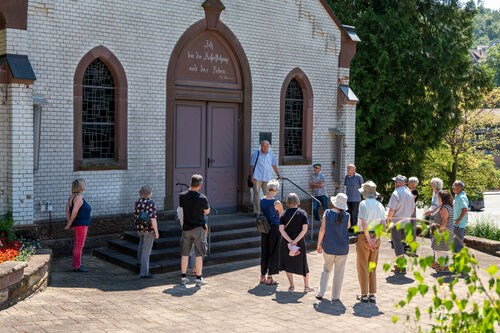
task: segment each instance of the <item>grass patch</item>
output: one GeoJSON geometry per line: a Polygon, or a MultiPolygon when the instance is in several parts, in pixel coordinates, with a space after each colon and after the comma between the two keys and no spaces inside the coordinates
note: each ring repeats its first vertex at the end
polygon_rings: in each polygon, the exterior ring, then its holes
{"type": "Polygon", "coordinates": [[[466,228],[466,234],[472,236],[494,240],[500,241],[500,228],[494,223],[493,219],[489,216],[483,216],[481,215],[474,218],[472,225],[468,225],[466,228]]]}

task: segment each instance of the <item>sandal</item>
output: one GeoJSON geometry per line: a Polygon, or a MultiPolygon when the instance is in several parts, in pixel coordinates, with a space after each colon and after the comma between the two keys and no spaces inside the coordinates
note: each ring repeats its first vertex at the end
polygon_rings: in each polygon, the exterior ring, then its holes
{"type": "Polygon", "coordinates": [[[306,293],[314,291],[314,288],[313,287],[305,287],[304,290],[305,294],[306,293]]]}
{"type": "Polygon", "coordinates": [[[376,303],[376,296],[372,294],[368,297],[369,302],[374,303],[376,303]]]}
{"type": "Polygon", "coordinates": [[[260,284],[266,284],[266,277],[265,276],[261,276],[260,280],[260,284]]]}
{"type": "Polygon", "coordinates": [[[437,266],[436,271],[441,272],[449,272],[449,267],[447,266],[443,266],[445,267],[438,267],[437,266]]]}
{"type": "Polygon", "coordinates": [[[294,292],[294,286],[290,286],[288,289],[288,292],[294,292]]]}
{"type": "Polygon", "coordinates": [[[434,262],[431,266],[431,268],[435,269],[436,271],[440,266],[441,265],[437,262],[434,262]]]}
{"type": "Polygon", "coordinates": [[[319,294],[315,296],[316,298],[317,299],[321,301],[323,298],[323,296],[320,296],[319,294]]]}
{"type": "Polygon", "coordinates": [[[369,300],[367,295],[363,295],[361,296],[357,296],[357,300],[358,300],[364,303],[367,303],[369,300]]]}
{"type": "Polygon", "coordinates": [[[267,279],[265,283],[267,285],[274,285],[274,286],[278,285],[278,282],[272,279],[267,279]]]}

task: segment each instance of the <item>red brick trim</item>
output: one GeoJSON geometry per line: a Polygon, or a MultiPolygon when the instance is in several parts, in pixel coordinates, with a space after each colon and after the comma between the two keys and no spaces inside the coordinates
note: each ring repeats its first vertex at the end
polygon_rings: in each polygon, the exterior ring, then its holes
{"type": "Polygon", "coordinates": [[[126,74],[121,64],[116,56],[105,47],[101,45],[88,52],[80,61],[75,71],[74,80],[74,94],[73,98],[74,114],[74,171],[83,170],[99,170],[122,169],[127,169],[127,95],[128,87],[126,74]],[[103,61],[108,67],[112,73],[115,85],[115,161],[101,165],[87,165],[83,159],[82,126],[82,120],[83,78],[86,68],[97,58],[103,61]]]}
{"type": "Polygon", "coordinates": [[[280,145],[279,149],[280,153],[279,158],[279,164],[284,165],[303,165],[312,163],[312,143],[313,121],[313,92],[311,84],[306,74],[299,68],[294,68],[286,77],[283,82],[280,97],[280,138],[285,138],[284,137],[285,96],[287,88],[291,80],[295,78],[299,83],[302,89],[304,101],[303,120],[302,156],[302,159],[295,158],[291,160],[285,156],[284,141],[283,139],[280,140],[280,145]]]}
{"type": "Polygon", "coordinates": [[[27,30],[27,18],[28,4],[28,0],[0,0],[0,29],[10,28],[14,29],[27,30]]]}

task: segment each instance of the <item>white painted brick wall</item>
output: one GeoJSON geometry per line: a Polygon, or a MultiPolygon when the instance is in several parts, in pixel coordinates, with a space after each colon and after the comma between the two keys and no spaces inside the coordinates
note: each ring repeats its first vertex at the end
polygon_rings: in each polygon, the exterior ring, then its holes
{"type": "MultiPolygon", "coordinates": [[[[18,53],[27,51],[37,76],[33,89],[35,93],[45,96],[50,105],[43,107],[42,116],[39,169],[34,175],[34,220],[46,219],[35,203],[48,200],[54,203],[54,218],[62,217],[72,180],[81,176],[87,180],[86,198],[92,205],[94,215],[130,212],[140,186],[146,183],[152,184],[158,208],[162,209],[165,192],[165,164],[172,161],[165,161],[166,77],[169,57],[177,41],[188,27],[205,16],[199,0],[168,1],[160,0],[137,1],[119,0],[99,1],[29,0],[27,36],[8,28],[7,48],[18,53]],[[73,77],[77,64],[88,51],[101,44],[113,52],[124,67],[128,81],[128,170],[73,172],[73,77]],[[146,162],[145,156],[152,156],[146,162]]],[[[313,161],[323,164],[329,190],[333,195],[331,169],[335,154],[334,139],[327,129],[331,127],[339,127],[336,106],[338,70],[338,52],[340,48],[340,32],[318,0],[283,0],[263,1],[232,0],[224,1],[226,8],[220,18],[238,38],[249,60],[252,78],[252,150],[259,148],[258,133],[262,131],[273,132],[273,152],[278,156],[280,119],[280,92],[284,78],[294,67],[300,67],[307,75],[312,85],[314,96],[313,143],[313,161]],[[318,30],[328,34],[328,42],[318,35],[318,30]]],[[[311,166],[282,166],[281,173],[306,188],[312,171],[311,166]]],[[[351,149],[346,152],[345,162],[353,160],[354,142],[351,149]]],[[[350,148],[352,134],[346,140],[350,148]]],[[[30,191],[23,188],[14,194],[30,191]]]]}
{"type": "Polygon", "coordinates": [[[8,168],[9,162],[8,155],[10,150],[8,145],[10,134],[9,125],[10,121],[9,114],[9,109],[7,103],[7,84],[0,84],[0,213],[2,214],[8,211],[8,199],[9,195],[8,174],[8,168]]]}

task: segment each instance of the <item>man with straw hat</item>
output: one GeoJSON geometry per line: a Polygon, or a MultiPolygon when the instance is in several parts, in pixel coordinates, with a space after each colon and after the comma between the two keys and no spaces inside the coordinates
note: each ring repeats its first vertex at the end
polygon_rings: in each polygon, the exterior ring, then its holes
{"type": "MultiPolygon", "coordinates": [[[[406,187],[406,177],[399,175],[393,178],[395,185],[395,189],[391,197],[388,205],[389,211],[387,219],[392,226],[391,229],[391,236],[394,249],[397,258],[403,256],[405,253],[403,241],[405,240],[405,226],[411,222],[411,217],[415,208],[415,203],[413,195],[406,187]]],[[[396,273],[406,273],[406,269],[400,270],[396,265],[393,271],[396,273]]]]}
{"type": "Polygon", "coordinates": [[[376,191],[376,183],[369,181],[361,185],[363,186],[359,190],[364,199],[360,204],[357,224],[358,228],[358,236],[356,245],[358,278],[361,291],[361,295],[358,299],[363,302],[376,302],[376,268],[369,272],[369,266],[370,262],[377,263],[380,244],[380,238],[375,235],[375,226],[381,224],[385,227],[386,223],[384,206],[375,198],[379,195],[376,191]]]}

